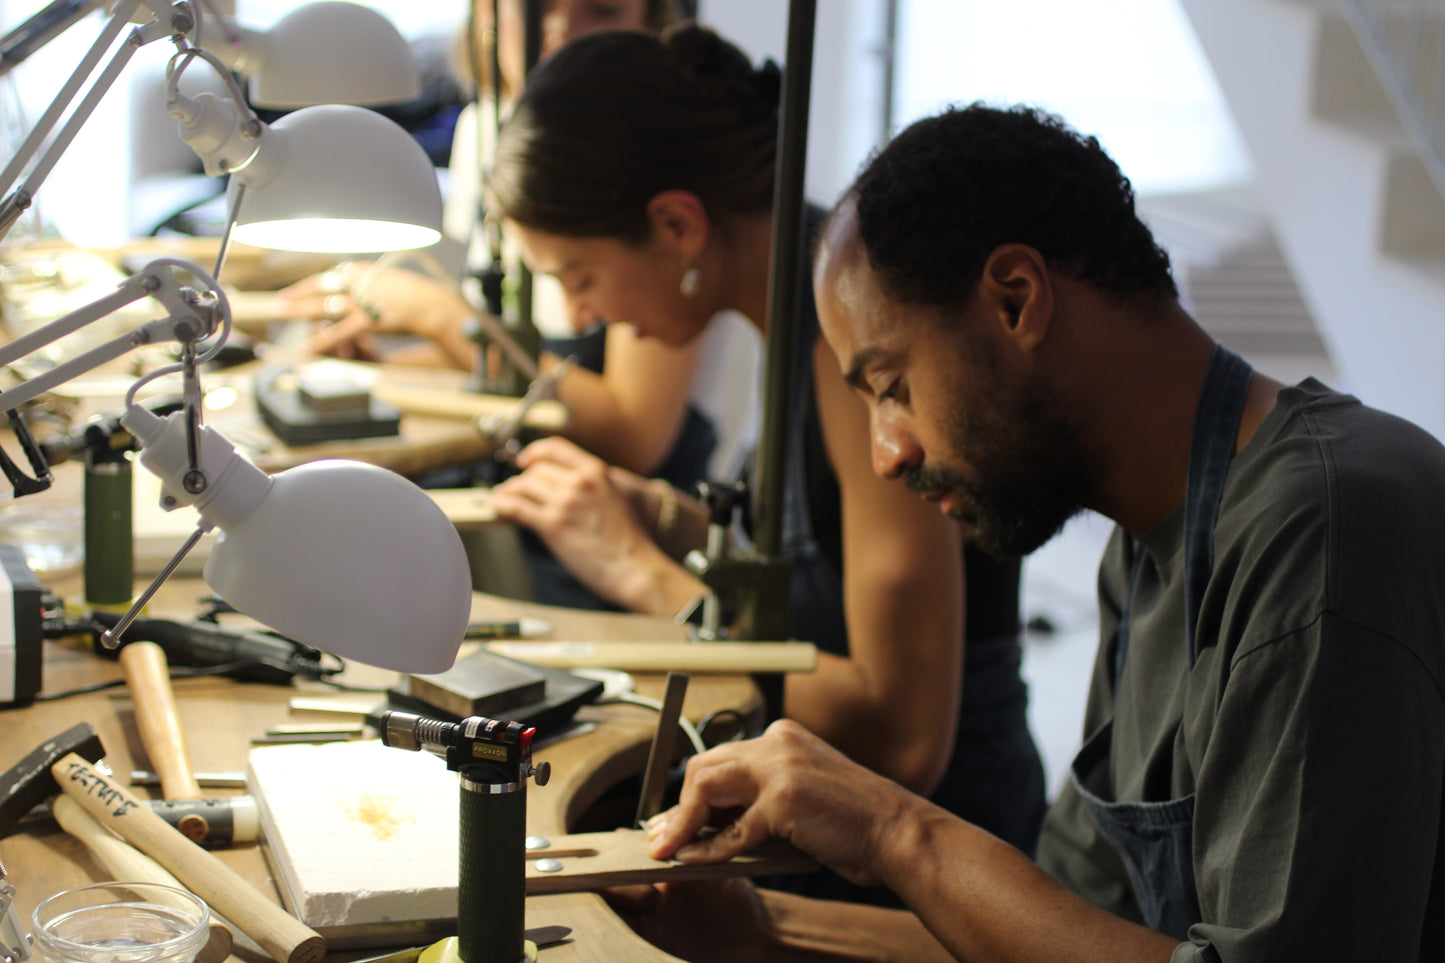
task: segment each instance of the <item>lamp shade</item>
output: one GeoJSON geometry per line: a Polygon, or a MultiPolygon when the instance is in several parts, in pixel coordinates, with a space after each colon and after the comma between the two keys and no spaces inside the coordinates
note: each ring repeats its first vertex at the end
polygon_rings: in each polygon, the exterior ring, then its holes
{"type": "Polygon", "coordinates": [[[428,246],[440,238],[442,203],[435,171],[421,146],[397,124],[366,108],[344,105],[318,105],[288,113],[266,129],[253,159],[233,171],[231,202],[240,183],[248,187],[233,234],[237,240],[262,247],[334,253],[390,251],[428,246]]]}
{"type": "Polygon", "coordinates": [[[455,529],[424,491],[394,473],[361,463],[332,460],[305,464],[272,476],[270,492],[244,522],[220,533],[204,568],[204,579],[231,605],[286,635],[327,651],[388,669],[418,673],[436,673],[451,667],[469,619],[471,586],[466,557],[455,529]]]}
{"type": "Polygon", "coordinates": [[[433,500],[416,485],[385,469],[352,461],[315,461],[270,476],[239,455],[228,441],[209,427],[202,430],[198,452],[207,483],[199,495],[185,490],[189,461],[184,413],[161,419],[140,405],[132,405],[121,420],[142,444],[140,463],[162,479],[163,505],[194,505],[204,523],[220,530],[203,571],[204,578],[222,598],[243,613],[296,640],[337,655],[396,671],[435,674],[452,666],[469,620],[471,603],[470,571],[458,532],[433,500]]]}
{"type": "Polygon", "coordinates": [[[249,78],[250,99],[255,106],[284,109],[331,103],[361,105],[377,105],[414,100],[421,95],[420,73],[410,46],[385,15],[358,3],[329,0],[303,5],[276,22],[268,31],[239,28],[223,39],[216,30],[207,34],[203,44],[233,69],[249,78]]]}

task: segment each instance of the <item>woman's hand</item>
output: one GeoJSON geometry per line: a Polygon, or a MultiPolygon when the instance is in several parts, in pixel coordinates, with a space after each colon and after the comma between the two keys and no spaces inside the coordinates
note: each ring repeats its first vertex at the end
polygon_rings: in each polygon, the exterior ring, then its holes
{"type": "Polygon", "coordinates": [[[611,466],[563,438],[551,437],[532,443],[519,454],[515,462],[524,471],[493,488],[493,506],[498,516],[530,527],[578,579],[599,595],[632,610],[671,614],[683,605],[655,591],[660,570],[674,565],[653,542],[647,524],[647,482],[631,473],[611,466]]]}
{"type": "Polygon", "coordinates": [[[278,293],[292,316],[327,322],[309,341],[308,349],[314,353],[359,360],[381,361],[376,334],[411,334],[449,347],[473,312],[456,289],[404,268],[389,268],[376,273],[368,262],[352,262],[295,283],[278,293]]]}
{"type": "Polygon", "coordinates": [[[684,862],[714,862],[730,859],[772,837],[783,838],[857,884],[868,885],[879,883],[878,858],[885,849],[883,835],[900,825],[903,811],[920,800],[895,784],[855,764],[797,723],[785,719],[774,723],[759,738],[724,745],[690,759],[678,805],[652,819],[647,826],[651,856],[660,859],[674,858],[684,862]],[[708,827],[719,828],[715,835],[701,834],[708,827]]]}

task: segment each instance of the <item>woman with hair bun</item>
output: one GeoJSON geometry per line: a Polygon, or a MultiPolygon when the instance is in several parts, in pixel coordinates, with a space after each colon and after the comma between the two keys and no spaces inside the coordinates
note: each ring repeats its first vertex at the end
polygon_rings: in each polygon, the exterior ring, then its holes
{"type": "MultiPolygon", "coordinates": [[[[1044,806],[1044,775],[1026,723],[1026,689],[1020,677],[1019,565],[988,558],[968,544],[966,533],[901,485],[886,482],[872,472],[866,410],[845,382],[818,329],[806,253],[796,268],[803,280],[793,316],[794,355],[789,384],[783,550],[790,560],[789,634],[821,649],[817,672],[786,677],[783,711],[857,760],[1032,854],[1044,806]]],[[[741,51],[707,29],[686,23],[658,36],[611,32],[579,38],[534,72],[504,128],[487,182],[488,204],[535,272],[558,277],[574,327],[599,320],[630,325],[641,337],[680,347],[694,343],[719,313],[734,310],[763,331],[767,317],[780,78],[776,66],[755,67],[741,51]]],[[[524,448],[517,461],[525,470],[494,489],[497,513],[532,528],[585,585],[623,608],[670,617],[692,606],[706,589],[678,560],[703,543],[707,521],[699,505],[668,487],[608,465],[561,439],[551,437],[524,448]]],[[[888,899],[820,874],[794,887],[823,897],[888,899]]],[[[823,218],[811,205],[805,219],[809,241],[823,218]]]]}
{"type": "MultiPolygon", "coordinates": [[[[573,330],[563,316],[562,299],[551,279],[537,278],[533,288],[533,317],[542,336],[540,367],[549,372],[565,358],[573,359],[557,382],[557,397],[569,410],[563,435],[609,462],[686,487],[707,476],[712,465],[731,459],[737,428],[728,415],[714,369],[740,331],[718,331],[708,342],[678,349],[639,340],[630,330],[593,324],[573,330]],[[704,348],[714,349],[710,365],[698,365],[704,348]]],[[[284,291],[289,315],[322,321],[308,347],[317,354],[471,370],[479,355],[471,328],[482,300],[481,293],[441,283],[401,264],[377,273],[360,261],[308,279],[284,291]],[[332,294],[338,278],[348,282],[343,296],[332,294]]],[[[483,95],[458,116],[451,155],[443,230],[463,278],[480,275],[491,263],[492,252],[479,215],[483,157],[490,156],[498,104],[505,113],[524,84],[523,2],[513,0],[472,0],[468,29],[459,32],[458,72],[483,95]],[[494,54],[499,67],[500,85],[492,78],[494,54]]],[[[679,0],[544,0],[541,4],[542,57],[546,58],[576,37],[607,29],[657,33],[680,18],[679,0]]],[[[532,601],[577,608],[611,608],[581,585],[530,536],[520,543],[532,601]]],[[[472,485],[476,476],[499,470],[489,459],[483,466],[465,465],[442,469],[421,479],[428,486],[472,485]]],[[[504,242],[504,261],[514,270],[515,252],[504,242]]]]}
{"type": "MultiPolygon", "coordinates": [[[[705,474],[718,437],[706,411],[712,405],[693,405],[697,347],[680,351],[638,342],[629,330],[570,329],[561,317],[561,298],[545,278],[534,287],[534,318],[543,334],[542,369],[550,369],[569,355],[576,359],[558,381],[558,397],[570,410],[566,436],[612,463],[690,483],[705,474]]],[[[471,327],[481,296],[463,297],[460,289],[399,265],[378,273],[355,261],[344,269],[309,278],[282,291],[290,315],[324,322],[308,346],[314,353],[470,370],[478,355],[471,327]],[[377,336],[409,336],[420,341],[396,348],[377,336]],[[331,296],[338,277],[350,282],[342,297],[331,296]]],[[[468,25],[458,46],[458,72],[484,95],[460,113],[455,130],[444,218],[445,249],[467,262],[462,276],[482,271],[492,259],[478,216],[482,169],[479,155],[488,155],[495,125],[492,69],[494,52],[501,67],[501,107],[505,113],[523,82],[523,2],[504,0],[496,7],[502,22],[493,24],[494,0],[472,0],[468,25]]],[[[545,59],[577,36],[608,29],[655,33],[678,20],[678,0],[542,0],[542,54],[545,59]]],[[[538,600],[555,604],[578,604],[578,597],[567,593],[538,600]]]]}

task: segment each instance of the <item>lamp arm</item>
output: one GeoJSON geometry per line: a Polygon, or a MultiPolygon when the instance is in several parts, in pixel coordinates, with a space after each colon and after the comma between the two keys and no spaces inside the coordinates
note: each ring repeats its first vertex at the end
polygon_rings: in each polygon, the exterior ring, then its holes
{"type": "Polygon", "coordinates": [[[172,340],[185,344],[202,341],[222,326],[229,327],[229,304],[204,269],[177,259],[159,259],[122,283],[117,291],[71,312],[0,348],[0,366],[12,364],[33,352],[104,317],[125,305],[150,297],[158,300],[168,313],[74,357],[0,394],[0,412],[12,410],[65,382],[141,345],[172,340]],[[175,271],[185,270],[211,284],[209,300],[180,284],[175,271]]]}
{"type": "Polygon", "coordinates": [[[121,0],[113,16],[41,117],[0,176],[0,192],[8,192],[18,178],[20,173],[35,155],[100,59],[126,24],[129,14],[135,10],[138,0],[121,0]]]}
{"type": "Polygon", "coordinates": [[[11,193],[11,188],[26,166],[34,158],[64,112],[121,30],[142,3],[149,7],[161,7],[159,0],[120,0],[109,22],[0,176],[0,193],[9,192],[0,206],[0,238],[6,234],[32,202],[36,191],[139,47],[160,38],[182,35],[190,31],[194,24],[186,4],[177,4],[164,21],[158,16],[143,26],[137,27],[119,48],[54,138],[48,143],[32,171],[22,184],[11,193]]]}
{"type": "Polygon", "coordinates": [[[52,2],[0,39],[0,76],[4,76],[35,52],[89,13],[98,5],[98,0],[52,0],[52,2]]]}

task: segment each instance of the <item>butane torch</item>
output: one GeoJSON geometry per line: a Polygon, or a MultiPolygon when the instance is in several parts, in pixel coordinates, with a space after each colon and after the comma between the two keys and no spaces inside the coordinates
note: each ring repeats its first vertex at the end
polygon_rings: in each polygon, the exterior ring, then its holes
{"type": "Polygon", "coordinates": [[[424,749],[444,759],[449,770],[459,773],[461,785],[458,906],[458,952],[464,963],[519,963],[536,957],[524,936],[526,779],[531,775],[541,787],[549,780],[550,766],[545,761],[533,767],[531,750],[535,727],[476,716],[451,723],[394,710],[382,714],[379,728],[383,745],[414,751],[424,749]]]}

